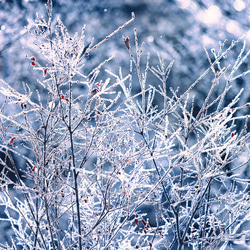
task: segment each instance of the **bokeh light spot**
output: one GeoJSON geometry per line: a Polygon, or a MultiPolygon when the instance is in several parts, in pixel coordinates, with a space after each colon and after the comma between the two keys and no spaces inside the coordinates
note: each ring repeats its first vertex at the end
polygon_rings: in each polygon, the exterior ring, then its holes
{"type": "Polygon", "coordinates": [[[236,11],[240,11],[239,12],[244,10],[246,7],[245,3],[241,0],[235,0],[233,5],[236,11]]]}
{"type": "Polygon", "coordinates": [[[184,9],[188,8],[190,6],[191,2],[190,0],[177,0],[179,7],[179,8],[184,9]]]}
{"type": "Polygon", "coordinates": [[[213,5],[208,8],[208,9],[204,11],[200,11],[200,13],[198,15],[199,20],[204,23],[208,25],[218,24],[219,23],[222,16],[222,14],[220,8],[217,6],[213,5]]]}
{"type": "Polygon", "coordinates": [[[147,38],[148,42],[153,42],[154,41],[154,37],[152,36],[148,36],[147,38]]]}
{"type": "Polygon", "coordinates": [[[239,23],[233,20],[230,20],[226,22],[226,28],[227,32],[228,32],[232,34],[237,37],[239,37],[244,33],[240,27],[239,23]]]}

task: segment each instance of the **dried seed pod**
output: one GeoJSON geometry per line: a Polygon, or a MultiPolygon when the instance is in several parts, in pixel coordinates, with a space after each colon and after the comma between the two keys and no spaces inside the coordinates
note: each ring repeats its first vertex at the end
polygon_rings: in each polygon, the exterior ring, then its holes
{"type": "Polygon", "coordinates": [[[129,42],[129,38],[127,37],[124,41],[127,49],[129,50],[130,48],[129,42]]]}

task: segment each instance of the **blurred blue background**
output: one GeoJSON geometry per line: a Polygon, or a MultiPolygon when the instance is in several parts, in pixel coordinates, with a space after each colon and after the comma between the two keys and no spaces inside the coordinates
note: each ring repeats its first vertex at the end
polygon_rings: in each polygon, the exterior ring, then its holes
{"type": "MultiPolygon", "coordinates": [[[[166,61],[175,60],[174,66],[169,85],[176,88],[177,84],[185,88],[189,86],[203,71],[208,65],[203,47],[204,45],[209,51],[213,48],[219,49],[219,42],[228,39],[228,45],[234,40],[246,33],[245,40],[250,43],[250,33],[249,28],[250,24],[249,1],[237,0],[220,1],[212,0],[112,0],[105,1],[97,0],[70,0],[53,0],[53,7],[54,20],[60,17],[72,35],[76,32],[81,32],[81,28],[86,24],[86,46],[94,36],[96,43],[120,25],[131,18],[131,11],[135,12],[135,21],[113,37],[109,42],[102,45],[97,51],[90,55],[89,62],[84,69],[87,71],[104,59],[114,54],[116,58],[106,66],[117,73],[120,66],[129,71],[129,57],[123,42],[122,36],[129,36],[132,47],[133,29],[137,28],[139,42],[145,41],[145,57],[147,52],[151,52],[151,65],[157,64],[157,52],[162,53],[166,61]]],[[[29,47],[33,41],[32,37],[25,31],[24,26],[31,28],[37,12],[46,18],[45,1],[31,0],[0,0],[0,78],[11,84],[18,86],[23,81],[35,84],[38,76],[36,71],[32,72],[29,60],[24,56],[35,54],[29,47]]],[[[235,91],[245,86],[245,78],[237,81],[235,91]]],[[[239,46],[237,51],[231,53],[234,60],[241,48],[239,46]]],[[[243,65],[242,71],[247,69],[248,62],[243,65]]],[[[199,92],[202,97],[205,93],[200,88],[199,92]]],[[[231,58],[226,58],[229,64],[231,58]]]]}

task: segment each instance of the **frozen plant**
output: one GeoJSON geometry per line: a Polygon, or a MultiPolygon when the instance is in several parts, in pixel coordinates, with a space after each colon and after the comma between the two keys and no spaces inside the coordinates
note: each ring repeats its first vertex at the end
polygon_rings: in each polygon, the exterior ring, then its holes
{"type": "Polygon", "coordinates": [[[220,65],[220,60],[242,40],[235,41],[225,50],[226,43],[221,44],[218,52],[212,49],[213,60],[205,49],[210,66],[184,93],[178,94],[178,87],[167,92],[167,80],[174,62],[166,66],[163,58],[159,54],[159,65],[150,67],[150,54],[143,65],[143,45],[139,45],[136,29],[133,47],[128,36],[123,39],[131,59],[129,73],[124,77],[121,68],[119,73],[109,72],[112,79],[99,80],[99,72],[111,58],[107,59],[86,73],[83,66],[88,63],[88,55],[128,24],[134,19],[134,13],[130,20],[95,45],[94,40],[88,46],[84,45],[84,26],[80,36],[76,35],[71,37],[62,21],[58,19],[54,30],[52,15],[52,0],[47,2],[48,20],[37,16],[36,26],[33,35],[36,40],[35,49],[43,59],[38,59],[31,55],[26,56],[34,70],[40,71],[44,78],[36,92],[32,93],[28,84],[23,84],[24,92],[20,93],[3,81],[4,86],[1,90],[1,94],[5,101],[2,106],[0,115],[1,143],[1,192],[1,206],[5,206],[6,219],[14,232],[9,244],[16,250],[20,246],[24,249],[182,249],[192,247],[196,249],[213,249],[219,246],[223,249],[231,242],[239,239],[243,242],[249,235],[250,198],[248,181],[242,173],[249,165],[249,139],[248,116],[243,114],[249,109],[250,103],[238,105],[243,89],[227,104],[224,99],[231,88],[231,82],[242,75],[234,75],[246,57],[241,58],[244,52],[244,46],[233,67],[220,65]],[[193,91],[197,84],[202,84],[203,77],[210,77],[210,71],[214,74],[205,99],[197,112],[195,108],[196,101],[193,91]],[[161,84],[156,86],[148,82],[147,74],[154,74],[161,84]],[[153,219],[142,209],[145,205],[150,206],[154,213],[153,219]],[[219,85],[221,90],[218,98],[212,99],[212,93],[219,85]],[[133,88],[138,81],[141,90],[134,94],[133,88]],[[162,107],[154,105],[154,100],[162,99],[162,107]]]}

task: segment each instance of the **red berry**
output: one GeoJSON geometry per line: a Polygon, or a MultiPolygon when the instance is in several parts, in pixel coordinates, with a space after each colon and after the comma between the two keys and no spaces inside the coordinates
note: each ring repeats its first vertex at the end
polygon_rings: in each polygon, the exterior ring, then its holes
{"type": "Polygon", "coordinates": [[[35,170],[36,166],[35,165],[31,171],[32,174],[35,170]]]}
{"type": "Polygon", "coordinates": [[[139,220],[138,222],[138,219],[135,219],[135,223],[138,227],[139,220]]]}
{"type": "Polygon", "coordinates": [[[14,141],[16,138],[14,136],[12,139],[11,137],[10,144],[13,145],[14,141]]]}

